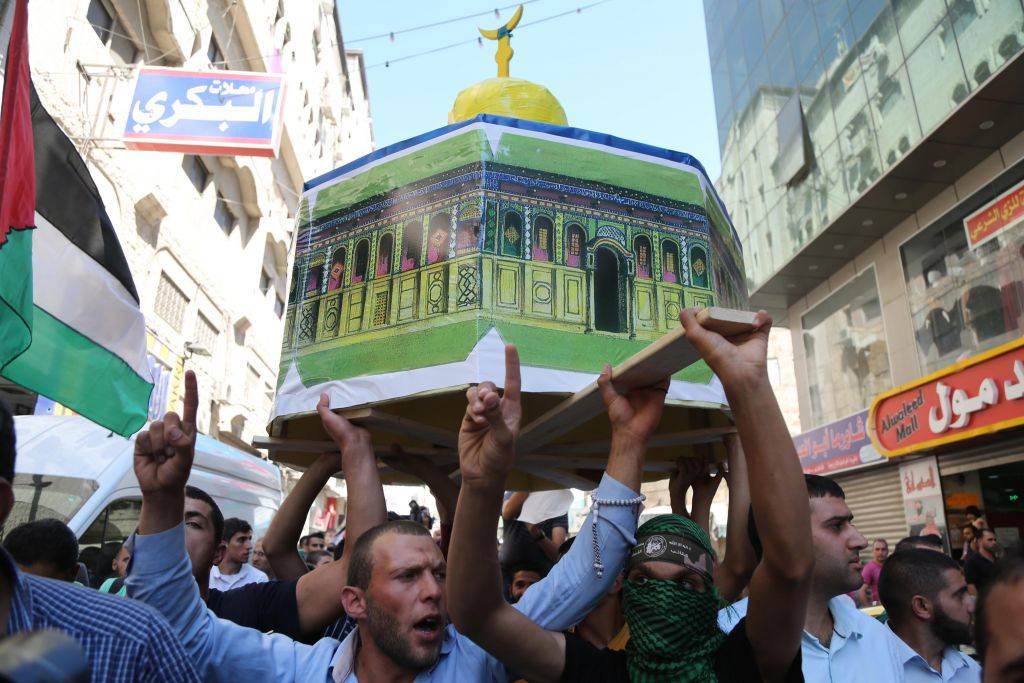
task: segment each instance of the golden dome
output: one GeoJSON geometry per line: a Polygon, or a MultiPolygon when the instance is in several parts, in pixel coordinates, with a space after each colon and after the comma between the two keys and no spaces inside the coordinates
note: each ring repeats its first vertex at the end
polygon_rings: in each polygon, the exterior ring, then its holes
{"type": "Polygon", "coordinates": [[[471,119],[480,114],[488,114],[535,121],[557,125],[567,125],[567,119],[563,107],[551,92],[545,87],[524,79],[509,77],[496,77],[483,80],[461,91],[458,95],[448,116],[449,124],[471,119]]]}

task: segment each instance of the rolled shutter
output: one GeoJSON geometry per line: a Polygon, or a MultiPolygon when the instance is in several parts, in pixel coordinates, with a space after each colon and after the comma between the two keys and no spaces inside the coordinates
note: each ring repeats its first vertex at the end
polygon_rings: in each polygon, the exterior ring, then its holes
{"type": "Polygon", "coordinates": [[[865,559],[870,559],[872,542],[878,538],[884,538],[892,551],[897,542],[907,535],[907,528],[898,465],[893,463],[850,474],[832,477],[844,489],[847,503],[854,515],[854,523],[857,528],[868,540],[868,545],[862,555],[865,559]]]}

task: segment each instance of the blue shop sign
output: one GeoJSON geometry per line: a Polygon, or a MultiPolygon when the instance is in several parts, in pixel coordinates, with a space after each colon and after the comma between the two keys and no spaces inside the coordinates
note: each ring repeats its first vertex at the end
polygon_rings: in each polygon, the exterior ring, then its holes
{"type": "Polygon", "coordinates": [[[198,71],[170,68],[145,67],[140,69],[123,135],[126,146],[131,149],[199,154],[275,157],[283,124],[284,78],[282,74],[228,71],[198,71]]]}

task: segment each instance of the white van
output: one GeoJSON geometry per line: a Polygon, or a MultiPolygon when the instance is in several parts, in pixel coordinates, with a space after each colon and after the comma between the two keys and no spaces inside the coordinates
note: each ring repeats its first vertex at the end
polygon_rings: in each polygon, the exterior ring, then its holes
{"type": "MultiPolygon", "coordinates": [[[[14,487],[15,505],[3,529],[8,530],[33,519],[56,518],[67,524],[78,536],[84,561],[105,544],[119,543],[136,529],[141,508],[141,492],[133,468],[133,439],[126,439],[81,417],[19,416],[14,418],[17,447],[14,487]]],[[[225,518],[238,517],[249,521],[257,538],[264,534],[282,499],[280,472],[278,466],[201,434],[197,436],[196,455],[188,483],[204,490],[216,500],[225,518]]]]}

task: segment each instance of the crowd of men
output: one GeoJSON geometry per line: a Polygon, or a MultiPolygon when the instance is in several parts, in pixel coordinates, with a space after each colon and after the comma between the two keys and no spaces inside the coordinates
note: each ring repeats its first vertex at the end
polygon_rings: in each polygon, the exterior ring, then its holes
{"type": "MultiPolygon", "coordinates": [[[[518,520],[528,494],[505,491],[521,421],[519,359],[515,346],[507,346],[502,391],[491,381],[470,388],[459,434],[459,480],[426,459],[394,451],[386,463],[425,482],[437,501],[439,533],[434,537],[430,512],[415,505],[402,517],[387,511],[371,435],[330,410],[325,394],[316,409],[340,454],[323,454],[308,468],[254,547],[252,527],[243,519],[224,518],[214,498],[187,483],[194,455],[198,390],[194,374],[186,373],[184,410],[154,422],[136,437],[134,459],[143,501],[138,528],[124,543],[101,548],[88,560],[94,576],[83,576],[75,534],[59,522],[40,519],[9,531],[0,554],[0,624],[6,634],[56,628],[78,641],[95,681],[599,681],[1024,681],[1024,565],[1001,556],[997,540],[977,510],[964,530],[965,550],[955,559],[944,553],[941,539],[925,535],[902,539],[891,554],[884,539],[873,541],[870,563],[860,564],[869,543],[857,529],[842,488],[829,478],[804,474],[767,377],[766,356],[770,318],[760,312],[755,331],[727,339],[701,326],[691,309],[680,314],[687,338],[721,380],[738,433],[727,440],[726,466],[690,459],[681,461],[669,484],[673,511],[638,524],[646,445],[659,424],[669,381],[624,390],[606,365],[598,381],[611,429],[607,464],[585,522],[572,539],[565,516],[530,525],[518,520]],[[350,492],[343,540],[301,533],[318,491],[342,469],[350,492]],[[708,532],[711,501],[724,478],[731,494],[725,552],[719,559],[708,532]],[[885,622],[857,608],[882,605],[885,622]],[[498,519],[503,519],[502,544],[496,544],[498,519]]],[[[16,446],[10,411],[0,407],[0,524],[10,515],[16,446]]]]}

